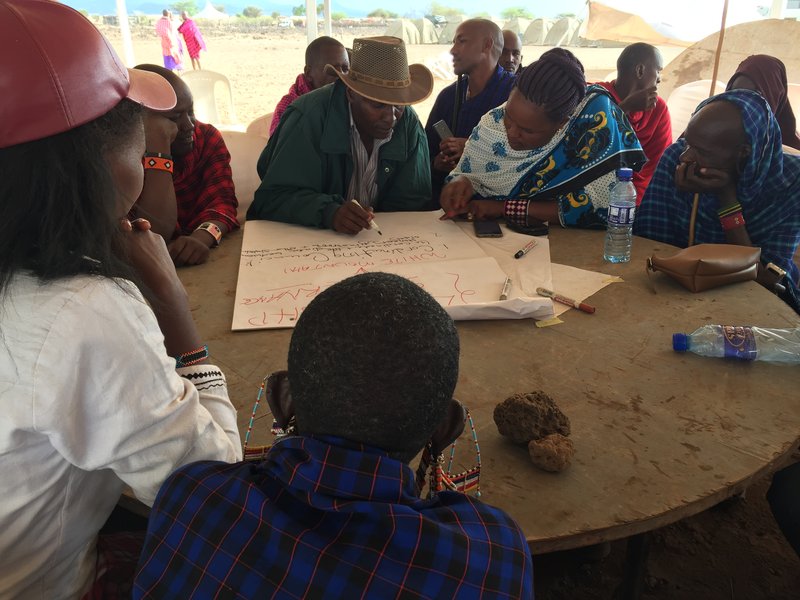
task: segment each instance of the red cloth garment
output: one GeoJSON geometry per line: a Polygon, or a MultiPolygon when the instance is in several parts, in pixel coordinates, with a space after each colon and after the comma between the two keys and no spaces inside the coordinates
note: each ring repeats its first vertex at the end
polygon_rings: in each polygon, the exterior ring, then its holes
{"type": "Polygon", "coordinates": [[[160,39],[162,48],[162,55],[165,56],[171,55],[177,52],[176,43],[174,37],[171,23],[168,17],[163,16],[156,22],[155,30],[160,39]]]}
{"type": "Polygon", "coordinates": [[[144,542],[145,536],[145,531],[123,532],[111,534],[102,534],[98,537],[97,546],[98,557],[95,580],[89,590],[82,596],[81,600],[125,600],[130,598],[137,566],[144,542]]]}
{"type": "MultiPolygon", "coordinates": [[[[637,207],[641,202],[642,198],[664,150],[672,144],[672,132],[670,115],[665,101],[659,95],[655,108],[651,110],[631,113],[626,115],[637,137],[648,160],[639,172],[634,172],[633,182],[637,192],[637,207]]],[[[622,101],[615,88],[615,82],[598,82],[598,84],[608,90],[618,104],[622,101]]]]}
{"type": "Polygon", "coordinates": [[[751,80],[756,87],[758,92],[766,99],[780,127],[783,144],[791,147],[800,150],[800,140],[796,128],[796,119],[788,99],[787,89],[788,89],[786,69],[784,63],[775,57],[764,55],[753,55],[742,61],[729,81],[726,90],[730,90],[732,85],[738,76],[742,75],[751,80]]]}
{"type": "Polygon", "coordinates": [[[238,201],[236,199],[230,164],[231,157],[220,132],[210,124],[196,122],[194,133],[194,149],[184,157],[176,157],[173,178],[177,204],[178,219],[176,235],[189,235],[201,224],[206,221],[216,221],[224,223],[230,232],[238,227],[237,214],[238,201]]]}
{"type": "Polygon", "coordinates": [[[194,59],[198,59],[201,50],[206,50],[206,45],[199,29],[192,19],[187,19],[178,27],[178,31],[180,32],[184,39],[189,56],[194,59]]]}
{"type": "Polygon", "coordinates": [[[297,77],[295,83],[290,87],[289,91],[278,103],[274,111],[272,120],[270,125],[269,134],[271,136],[279,123],[281,116],[291,103],[297,98],[311,91],[312,91],[309,85],[304,73],[300,73],[297,77]]]}

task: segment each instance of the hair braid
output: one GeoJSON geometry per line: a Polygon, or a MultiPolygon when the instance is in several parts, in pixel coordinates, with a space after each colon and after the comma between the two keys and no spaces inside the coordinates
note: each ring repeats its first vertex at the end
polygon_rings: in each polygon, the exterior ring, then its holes
{"type": "Polygon", "coordinates": [[[545,108],[548,118],[555,122],[559,122],[569,117],[586,94],[586,81],[583,65],[570,51],[560,48],[555,48],[546,52],[536,61],[524,68],[518,77],[515,86],[528,100],[545,108]]]}

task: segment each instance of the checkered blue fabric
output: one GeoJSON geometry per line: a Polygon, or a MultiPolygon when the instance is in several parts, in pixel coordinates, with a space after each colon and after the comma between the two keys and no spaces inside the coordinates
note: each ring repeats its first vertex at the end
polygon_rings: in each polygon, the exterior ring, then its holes
{"type": "Polygon", "coordinates": [[[331,438],[288,437],[275,444],[262,463],[238,463],[200,462],[181,468],[168,479],[155,501],[132,597],[137,598],[532,598],[532,561],[524,535],[509,516],[470,497],[454,492],[442,492],[431,500],[421,500],[415,493],[415,477],[409,466],[373,449],[331,438]]]}

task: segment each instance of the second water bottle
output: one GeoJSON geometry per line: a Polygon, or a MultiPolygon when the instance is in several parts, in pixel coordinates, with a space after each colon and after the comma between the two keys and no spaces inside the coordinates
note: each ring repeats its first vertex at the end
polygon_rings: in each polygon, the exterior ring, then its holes
{"type": "Polygon", "coordinates": [[[611,190],[608,210],[607,229],[604,248],[604,259],[613,263],[630,262],[632,237],[632,229],[636,207],[636,190],[632,182],[633,172],[631,168],[619,168],[617,172],[617,180],[611,190]]]}

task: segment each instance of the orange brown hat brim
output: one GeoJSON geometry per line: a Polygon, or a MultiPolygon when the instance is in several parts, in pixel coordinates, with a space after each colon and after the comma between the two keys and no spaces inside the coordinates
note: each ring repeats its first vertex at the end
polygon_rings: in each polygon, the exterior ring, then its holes
{"type": "Polygon", "coordinates": [[[392,87],[360,80],[352,75],[352,71],[348,73],[344,73],[329,64],[324,68],[328,74],[335,75],[350,89],[361,96],[373,101],[399,106],[416,104],[423,101],[429,97],[433,90],[433,76],[430,70],[422,64],[415,64],[409,65],[410,84],[404,87],[392,87]]]}

